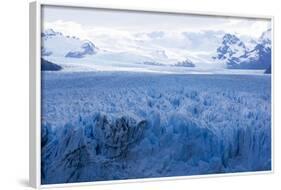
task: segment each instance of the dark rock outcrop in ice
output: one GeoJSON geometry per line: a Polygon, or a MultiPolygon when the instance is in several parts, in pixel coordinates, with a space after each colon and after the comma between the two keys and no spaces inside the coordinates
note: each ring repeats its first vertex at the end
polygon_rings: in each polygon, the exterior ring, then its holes
{"type": "Polygon", "coordinates": [[[43,59],[41,57],[41,70],[44,71],[57,71],[62,70],[62,67],[61,66],[51,62],[43,59]]]}

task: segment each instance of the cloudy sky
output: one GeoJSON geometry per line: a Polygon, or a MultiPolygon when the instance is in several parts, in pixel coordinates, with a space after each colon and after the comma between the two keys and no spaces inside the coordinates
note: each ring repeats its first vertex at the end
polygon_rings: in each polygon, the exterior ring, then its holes
{"type": "Polygon", "coordinates": [[[43,6],[43,19],[46,26],[51,26],[65,28],[72,26],[74,30],[82,29],[86,30],[96,28],[110,28],[118,30],[135,31],[164,30],[183,30],[190,31],[215,30],[220,30],[246,35],[257,37],[270,26],[270,20],[252,19],[240,18],[203,16],[193,15],[171,14],[140,12],[119,11],[94,9],[78,8],[70,8],[50,6],[43,6]]]}
{"type": "Polygon", "coordinates": [[[271,27],[270,20],[242,18],[207,16],[176,14],[169,14],[145,12],[138,12],[80,8],[62,7],[48,6],[44,6],[42,15],[43,23],[43,30],[51,28],[66,35],[78,36],[82,39],[88,39],[92,41],[99,47],[107,49],[116,49],[125,48],[122,50],[135,50],[140,47],[148,49],[168,47],[171,55],[175,52],[179,52],[187,49],[191,52],[195,52],[201,56],[216,49],[224,33],[230,33],[235,34],[243,40],[258,39],[262,33],[271,27]]]}

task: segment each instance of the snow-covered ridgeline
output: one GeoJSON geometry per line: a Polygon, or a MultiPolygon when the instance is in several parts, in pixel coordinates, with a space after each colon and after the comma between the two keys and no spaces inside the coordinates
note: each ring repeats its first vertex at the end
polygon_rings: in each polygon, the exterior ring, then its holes
{"type": "Polygon", "coordinates": [[[59,32],[56,32],[50,28],[42,33],[42,57],[46,58],[51,57],[78,58],[82,58],[88,55],[93,55],[97,53],[98,49],[91,41],[87,40],[81,40],[80,38],[73,36],[66,36],[59,32]]]}
{"type": "MultiPolygon", "coordinates": [[[[264,70],[269,68],[271,64],[271,29],[264,32],[258,40],[253,39],[248,42],[244,42],[233,34],[226,33],[222,36],[216,37],[222,43],[215,45],[218,47],[208,52],[192,51],[180,46],[175,48],[172,43],[170,49],[167,45],[163,36],[161,38],[157,37],[157,40],[151,37],[145,41],[136,39],[129,39],[132,41],[127,50],[122,50],[122,47],[112,50],[100,49],[92,42],[88,40],[83,40],[74,36],[66,36],[59,32],[49,29],[42,33],[42,55],[44,59],[60,65],[68,71],[68,67],[74,67],[69,63],[80,63],[80,67],[87,69],[92,67],[92,71],[96,69],[95,66],[98,65],[114,70],[120,68],[131,68],[136,66],[141,67],[150,63],[156,63],[151,66],[157,65],[161,67],[169,66],[173,65],[183,67],[195,67],[202,71],[205,69],[216,69],[220,68],[229,69],[260,69],[264,70]],[[156,47],[149,47],[155,43],[158,44],[156,47]],[[82,63],[87,63],[90,67],[86,66],[82,63]]],[[[182,35],[187,38],[193,35],[192,33],[183,33],[182,35]]],[[[174,43],[178,43],[176,39],[174,43]]]]}
{"type": "Polygon", "coordinates": [[[257,41],[253,42],[247,47],[244,42],[235,35],[229,34],[225,34],[223,38],[221,46],[217,48],[217,55],[213,57],[215,61],[221,63],[226,64],[227,67],[231,69],[267,69],[271,67],[271,29],[269,29],[263,33],[257,41]]]}

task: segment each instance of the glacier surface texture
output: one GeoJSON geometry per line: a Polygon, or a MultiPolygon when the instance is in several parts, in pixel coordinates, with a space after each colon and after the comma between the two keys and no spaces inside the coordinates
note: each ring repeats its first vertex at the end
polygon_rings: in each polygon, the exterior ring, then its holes
{"type": "MultiPolygon", "coordinates": [[[[41,174],[42,184],[99,181],[159,177],[182,176],[271,170],[271,75],[215,75],[201,74],[193,75],[149,73],[119,72],[43,72],[42,74],[42,114],[41,137],[41,174]]],[[[90,43],[68,56],[82,56],[95,53],[90,43]]]]}

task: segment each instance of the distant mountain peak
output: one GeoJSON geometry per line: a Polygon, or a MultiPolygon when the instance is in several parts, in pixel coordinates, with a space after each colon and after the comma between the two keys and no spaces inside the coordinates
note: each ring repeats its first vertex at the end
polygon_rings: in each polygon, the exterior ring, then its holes
{"type": "Polygon", "coordinates": [[[227,34],[224,35],[222,41],[222,45],[218,48],[217,49],[217,55],[215,58],[215,59],[222,60],[226,60],[230,58],[231,57],[238,57],[244,55],[246,50],[246,46],[245,45],[236,35],[227,33],[227,34]]]}
{"type": "Polygon", "coordinates": [[[63,34],[59,32],[55,32],[53,29],[49,28],[50,29],[46,29],[42,34],[43,38],[45,36],[52,36],[61,35],[63,34]]]}
{"type": "Polygon", "coordinates": [[[260,38],[260,39],[267,40],[271,40],[271,30],[272,32],[271,28],[263,32],[260,38]]]}
{"type": "Polygon", "coordinates": [[[241,47],[246,48],[245,44],[235,35],[233,34],[225,34],[223,37],[223,41],[222,43],[226,45],[233,45],[235,44],[241,47]]]}
{"type": "Polygon", "coordinates": [[[240,42],[240,40],[236,35],[227,33],[227,35],[226,33],[223,37],[223,44],[235,44],[239,42],[240,42]]]}
{"type": "Polygon", "coordinates": [[[98,49],[91,41],[87,40],[80,40],[78,37],[74,36],[66,36],[61,33],[56,31],[52,29],[46,29],[42,34],[42,56],[66,57],[77,58],[82,58],[86,56],[87,55],[92,55],[97,53],[98,49]]]}
{"type": "Polygon", "coordinates": [[[87,40],[86,40],[84,41],[83,41],[82,45],[76,50],[68,52],[65,56],[66,57],[78,58],[82,58],[86,55],[92,55],[96,53],[97,52],[97,48],[96,47],[91,41],[87,40]]]}
{"type": "Polygon", "coordinates": [[[250,41],[253,46],[250,48],[246,47],[245,43],[236,36],[232,34],[226,34],[223,36],[221,45],[217,49],[217,55],[212,58],[216,61],[222,62],[226,64],[227,68],[236,69],[267,69],[271,64],[271,29],[264,31],[258,41],[250,41]]]}
{"type": "Polygon", "coordinates": [[[266,48],[271,48],[271,29],[269,29],[264,32],[262,34],[259,39],[259,43],[263,44],[266,48]]]}
{"type": "Polygon", "coordinates": [[[86,51],[91,54],[91,53],[95,53],[95,49],[97,48],[91,41],[87,40],[85,40],[81,46],[81,48],[85,50],[86,51]]]}

